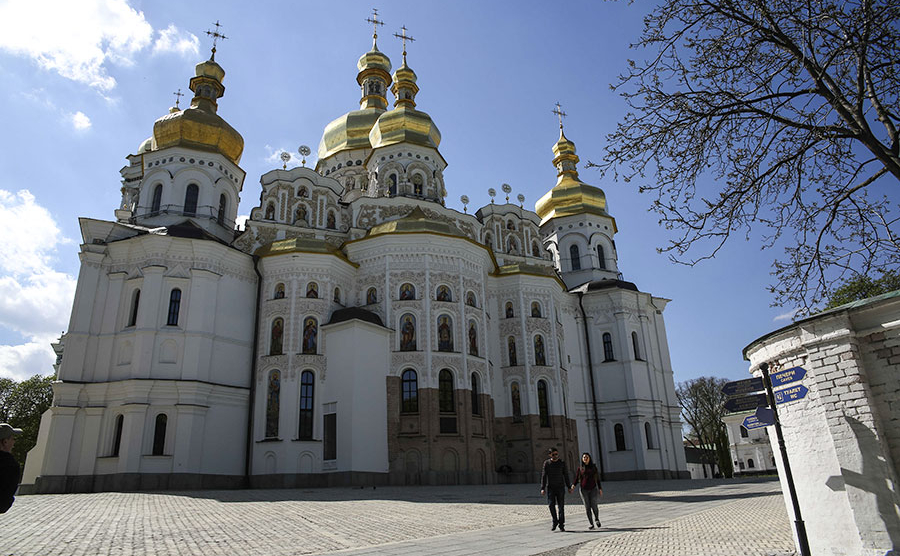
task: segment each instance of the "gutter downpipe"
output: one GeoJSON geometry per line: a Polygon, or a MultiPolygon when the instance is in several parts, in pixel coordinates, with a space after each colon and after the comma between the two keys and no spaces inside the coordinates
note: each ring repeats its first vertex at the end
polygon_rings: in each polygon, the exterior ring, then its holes
{"type": "MultiPolygon", "coordinates": [[[[595,433],[598,450],[597,459],[599,463],[601,481],[605,481],[605,473],[602,452],[602,447],[599,424],[594,375],[592,360],[589,331],[582,299],[585,291],[579,290],[576,292],[578,296],[579,308],[581,313],[587,354],[587,359],[589,370],[593,414],[595,425],[595,433]]],[[[583,288],[586,290],[587,286],[583,288]]]]}
{"type": "Polygon", "coordinates": [[[244,476],[245,488],[251,488],[251,478],[253,438],[255,391],[256,378],[258,354],[258,343],[259,333],[258,328],[261,304],[261,297],[262,277],[258,267],[259,257],[256,255],[252,255],[253,261],[253,267],[257,277],[256,307],[255,311],[253,332],[251,374],[248,414],[247,439],[245,454],[245,469],[244,476]]]}

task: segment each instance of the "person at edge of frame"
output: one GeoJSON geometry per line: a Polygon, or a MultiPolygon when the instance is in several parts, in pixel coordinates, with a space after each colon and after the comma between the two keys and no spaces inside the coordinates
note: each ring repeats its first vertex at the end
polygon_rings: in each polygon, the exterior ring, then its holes
{"type": "Polygon", "coordinates": [[[567,467],[564,461],[559,458],[559,451],[555,447],[548,450],[549,459],[545,460],[542,467],[541,482],[541,494],[546,495],[552,520],[552,532],[558,527],[560,531],[565,531],[565,494],[567,489],[571,493],[574,489],[570,480],[567,467]]]}

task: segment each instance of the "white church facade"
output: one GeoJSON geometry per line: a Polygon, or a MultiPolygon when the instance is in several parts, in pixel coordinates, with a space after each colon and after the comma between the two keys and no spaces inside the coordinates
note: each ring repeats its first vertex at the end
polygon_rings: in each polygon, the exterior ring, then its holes
{"type": "Polygon", "coordinates": [[[446,207],[439,128],[416,104],[417,77],[405,61],[391,74],[391,60],[374,46],[359,59],[360,107],[332,121],[324,131],[315,168],[273,169],[261,177],[260,201],[241,231],[234,226],[245,175],[239,165],[244,140],[218,113],[225,72],[213,58],[197,65],[191,106],[162,116],[123,170],[123,200],[112,221],[82,218],[81,268],[51,407],[43,416],[37,446],[29,453],[22,488],[31,492],[394,484],[475,484],[537,480],[548,447],[555,446],[572,465],[587,450],[600,462],[605,479],[687,478],[680,419],[662,314],[668,300],[643,292],[622,278],[614,238],[617,229],[602,190],[579,181],[574,144],[561,132],[553,148],[557,182],[531,211],[511,203],[490,203],[470,215],[446,207]]]}

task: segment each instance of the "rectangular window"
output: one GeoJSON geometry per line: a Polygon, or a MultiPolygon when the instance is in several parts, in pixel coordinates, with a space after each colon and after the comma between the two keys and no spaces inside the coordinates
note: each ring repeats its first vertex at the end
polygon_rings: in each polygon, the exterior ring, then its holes
{"type": "Polygon", "coordinates": [[[323,439],[323,460],[335,460],[337,455],[336,432],[336,413],[325,414],[323,420],[323,426],[324,430],[323,439]]]}
{"type": "Polygon", "coordinates": [[[440,417],[439,423],[440,429],[440,433],[445,434],[453,434],[457,433],[457,421],[456,417],[440,417]]]}

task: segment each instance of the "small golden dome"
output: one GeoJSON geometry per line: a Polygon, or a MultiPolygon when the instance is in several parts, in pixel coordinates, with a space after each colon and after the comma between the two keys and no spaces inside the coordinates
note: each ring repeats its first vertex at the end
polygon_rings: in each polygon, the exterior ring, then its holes
{"type": "Polygon", "coordinates": [[[559,140],[552,147],[555,157],[552,163],[558,168],[558,183],[536,203],[535,210],[540,218],[542,225],[552,218],[582,214],[594,214],[609,217],[605,193],[599,188],[584,183],[580,181],[576,167],[579,160],[576,152],[574,143],[566,138],[561,127],[559,140]]]}
{"type": "Polygon", "coordinates": [[[389,75],[392,67],[390,60],[384,53],[380,52],[373,43],[373,48],[364,54],[359,58],[357,66],[360,73],[370,69],[375,69],[383,71],[389,75]]]}
{"type": "Polygon", "coordinates": [[[313,238],[293,238],[291,239],[277,240],[262,246],[256,250],[254,254],[259,257],[275,256],[296,253],[305,253],[333,255],[355,266],[338,247],[330,244],[324,240],[313,238]]]}
{"type": "Polygon", "coordinates": [[[441,134],[429,115],[406,105],[402,105],[384,113],[377,120],[369,135],[369,140],[373,149],[399,143],[408,143],[436,149],[440,145],[441,134]]]}
{"type": "Polygon", "coordinates": [[[323,160],[341,151],[359,148],[370,148],[369,134],[378,118],[386,110],[375,108],[367,108],[367,109],[352,111],[337,118],[327,125],[324,132],[318,148],[318,159],[323,160]]]}
{"type": "Polygon", "coordinates": [[[190,81],[190,88],[195,93],[190,107],[184,110],[174,109],[154,123],[153,134],[152,151],[173,146],[183,146],[188,148],[220,153],[235,164],[240,162],[244,144],[242,136],[223,119],[217,115],[217,99],[223,96],[225,89],[221,82],[225,74],[224,70],[214,60],[214,56],[208,60],[197,65],[195,69],[196,75],[190,81]]]}
{"type": "Polygon", "coordinates": [[[443,221],[435,220],[427,216],[421,208],[417,206],[407,215],[399,219],[382,223],[371,228],[367,235],[372,236],[382,235],[394,233],[434,233],[444,235],[465,237],[463,233],[457,228],[451,224],[443,221]]]}

